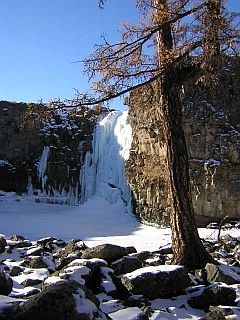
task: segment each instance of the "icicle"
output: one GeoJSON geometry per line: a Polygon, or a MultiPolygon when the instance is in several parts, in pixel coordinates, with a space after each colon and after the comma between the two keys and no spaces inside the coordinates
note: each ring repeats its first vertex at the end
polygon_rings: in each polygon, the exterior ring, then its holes
{"type": "Polygon", "coordinates": [[[39,181],[41,182],[42,190],[43,191],[45,191],[46,182],[47,180],[47,176],[45,174],[47,167],[47,163],[49,155],[50,150],[49,146],[44,146],[44,148],[38,163],[37,169],[39,181]]]}
{"type": "Polygon", "coordinates": [[[111,203],[116,203],[121,199],[128,208],[131,201],[131,192],[126,182],[125,171],[125,162],[128,158],[132,139],[131,125],[127,124],[127,112],[114,111],[110,113],[101,121],[99,123],[95,129],[93,139],[93,152],[86,154],[84,163],[81,169],[80,177],[81,193],[81,202],[84,202],[95,194],[105,198],[105,199],[111,203]]]}

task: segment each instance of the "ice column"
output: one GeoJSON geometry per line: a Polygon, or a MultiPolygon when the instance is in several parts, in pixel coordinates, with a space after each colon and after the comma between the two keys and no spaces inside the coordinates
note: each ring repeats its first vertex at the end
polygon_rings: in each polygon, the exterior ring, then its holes
{"type": "Polygon", "coordinates": [[[37,169],[39,181],[41,182],[42,190],[43,191],[45,191],[46,182],[47,180],[47,176],[45,174],[47,166],[48,156],[49,158],[49,153],[50,149],[49,146],[44,146],[44,148],[38,163],[37,169]]]}
{"type": "Polygon", "coordinates": [[[126,182],[125,171],[125,162],[129,156],[129,152],[132,140],[132,135],[131,126],[127,122],[127,111],[112,111],[101,121],[100,121],[94,131],[92,153],[88,152],[85,157],[85,161],[80,174],[81,196],[81,202],[88,200],[91,196],[96,195],[103,197],[111,203],[117,202],[121,199],[130,209],[131,195],[130,190],[126,182]]]}

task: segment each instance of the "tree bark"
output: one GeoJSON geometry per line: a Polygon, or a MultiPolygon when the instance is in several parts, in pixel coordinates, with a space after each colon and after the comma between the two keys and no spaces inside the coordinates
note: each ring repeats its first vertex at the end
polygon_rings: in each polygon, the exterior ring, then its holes
{"type": "MultiPolygon", "coordinates": [[[[171,63],[167,64],[167,56],[173,48],[173,42],[171,30],[171,26],[170,25],[159,32],[158,45],[158,49],[159,67],[163,67],[166,71],[159,81],[159,91],[161,98],[159,102],[160,112],[163,118],[164,138],[166,144],[169,185],[170,224],[172,233],[173,263],[184,265],[190,270],[204,267],[206,263],[213,260],[209,254],[205,249],[198,234],[192,202],[190,185],[188,153],[182,123],[181,89],[177,81],[177,75],[171,63]]],[[[161,3],[160,10],[156,9],[157,13],[157,21],[161,21],[161,9],[165,6],[166,13],[168,1],[155,0],[155,5],[161,3]]]]}

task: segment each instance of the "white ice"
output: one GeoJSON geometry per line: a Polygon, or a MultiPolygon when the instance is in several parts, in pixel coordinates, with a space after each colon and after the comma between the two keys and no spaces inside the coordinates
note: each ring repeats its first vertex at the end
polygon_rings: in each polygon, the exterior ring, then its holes
{"type": "Polygon", "coordinates": [[[132,137],[131,127],[127,122],[127,111],[123,112],[119,111],[112,111],[96,126],[94,133],[92,147],[93,148],[92,153],[88,152],[85,158],[85,161],[80,174],[81,196],[81,202],[83,203],[95,195],[102,197],[112,204],[122,200],[130,211],[131,193],[129,187],[127,186],[125,174],[125,161],[128,160],[132,137]]]}

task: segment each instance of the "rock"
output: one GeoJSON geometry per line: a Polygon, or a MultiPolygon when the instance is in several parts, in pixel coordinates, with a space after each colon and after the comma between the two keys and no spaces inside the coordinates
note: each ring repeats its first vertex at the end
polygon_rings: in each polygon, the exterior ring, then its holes
{"type": "Polygon", "coordinates": [[[29,249],[28,249],[26,253],[26,255],[31,256],[41,256],[44,252],[43,248],[41,247],[34,247],[29,249]]]}
{"type": "Polygon", "coordinates": [[[117,245],[109,244],[102,244],[104,245],[100,245],[84,250],[82,257],[84,259],[99,258],[105,260],[109,263],[110,263],[119,259],[128,254],[137,252],[135,248],[133,247],[122,247],[117,245]]]}
{"type": "Polygon", "coordinates": [[[130,294],[129,293],[127,289],[122,283],[120,279],[121,278],[116,277],[112,269],[111,269],[107,267],[101,267],[101,281],[99,289],[100,292],[103,292],[115,298],[115,299],[119,299],[123,300],[127,299],[130,294]]]}
{"type": "Polygon", "coordinates": [[[83,241],[79,239],[74,239],[76,240],[71,240],[65,247],[58,250],[55,254],[55,255],[58,259],[59,257],[61,262],[64,258],[66,258],[70,255],[74,254],[75,256],[75,258],[80,258],[82,255],[82,251],[86,249],[87,248],[83,241]]]}
{"type": "Polygon", "coordinates": [[[43,248],[45,247],[47,243],[52,242],[55,240],[57,240],[56,238],[52,237],[47,237],[37,240],[37,246],[41,246],[43,248]]]}
{"type": "Polygon", "coordinates": [[[137,258],[143,262],[148,259],[151,255],[151,252],[147,251],[143,251],[139,253],[135,253],[130,256],[132,256],[137,258]]]}
{"type": "Polygon", "coordinates": [[[31,278],[24,280],[21,284],[25,287],[38,285],[42,283],[43,281],[39,279],[29,279],[31,278]]]}
{"type": "Polygon", "coordinates": [[[145,306],[149,306],[150,304],[149,300],[147,299],[142,295],[132,295],[128,297],[127,300],[124,301],[124,304],[129,307],[137,307],[141,308],[145,306]]]}
{"type": "Polygon", "coordinates": [[[16,312],[3,319],[10,320],[57,320],[94,320],[92,319],[106,320],[110,318],[99,309],[99,302],[92,292],[74,281],[65,281],[54,284],[48,287],[41,292],[30,299],[20,306],[16,312]]]}
{"type": "MultiPolygon", "coordinates": [[[[76,193],[79,186],[79,177],[81,166],[87,152],[91,152],[92,144],[92,136],[100,114],[106,115],[110,110],[102,107],[97,109],[84,106],[77,108],[66,108],[62,115],[57,111],[64,106],[60,101],[58,107],[55,101],[54,108],[51,102],[49,104],[17,103],[4,101],[0,101],[0,143],[1,159],[5,160],[6,165],[0,165],[0,190],[9,191],[14,191],[20,194],[25,193],[28,184],[29,172],[31,172],[33,190],[39,189],[39,179],[37,179],[37,163],[45,146],[52,146],[49,153],[47,170],[48,180],[47,187],[49,192],[54,189],[55,194],[64,192],[68,193],[71,190],[76,193]],[[79,150],[79,142],[81,142],[81,147],[79,150]],[[51,122],[51,126],[47,125],[51,122]]],[[[45,201],[51,203],[71,204],[72,197],[47,197],[39,196],[35,192],[35,202],[45,201]]]]}
{"type": "Polygon", "coordinates": [[[137,307],[130,307],[130,308],[118,310],[118,311],[112,313],[113,319],[129,319],[134,320],[147,320],[149,319],[147,315],[142,310],[137,307]]]}
{"type": "Polygon", "coordinates": [[[226,319],[221,309],[218,309],[211,311],[207,313],[204,319],[205,320],[226,320],[226,319]]]}
{"type": "Polygon", "coordinates": [[[10,294],[12,290],[13,285],[13,281],[12,280],[4,271],[0,271],[0,295],[6,295],[6,296],[10,294]]]}
{"type": "MultiPolygon", "coordinates": [[[[239,171],[240,163],[239,140],[240,142],[239,127],[240,112],[239,103],[239,90],[240,86],[239,71],[239,62],[235,63],[229,63],[230,67],[228,71],[219,66],[219,81],[210,88],[203,88],[193,79],[185,81],[183,98],[183,125],[189,156],[190,178],[193,204],[197,222],[204,225],[215,219],[219,221],[227,215],[232,219],[239,219],[240,205],[239,171]]],[[[159,99],[159,92],[157,88],[157,84],[153,82],[151,88],[144,86],[131,92],[127,102],[129,108],[128,119],[132,129],[132,142],[129,159],[126,163],[126,173],[128,182],[131,187],[136,214],[147,222],[161,225],[168,222],[169,218],[168,209],[168,195],[169,181],[166,160],[166,146],[163,136],[163,117],[157,106],[159,99]]]]}
{"type": "Polygon", "coordinates": [[[207,272],[207,279],[210,283],[217,282],[223,282],[229,285],[234,284],[239,284],[240,282],[240,270],[236,268],[226,265],[222,264],[218,265],[208,263],[205,268],[207,272]],[[237,270],[239,270],[239,273],[237,273],[237,270]]]}
{"type": "Polygon", "coordinates": [[[25,267],[34,268],[32,269],[47,268],[48,270],[48,265],[43,259],[43,257],[39,256],[31,256],[29,257],[28,257],[21,262],[21,265],[25,267]]]}
{"type": "Polygon", "coordinates": [[[25,269],[19,266],[13,266],[11,267],[10,268],[10,276],[16,276],[20,274],[20,273],[25,269]]]}
{"type": "Polygon", "coordinates": [[[110,267],[114,270],[116,276],[117,275],[133,272],[131,271],[133,271],[142,267],[142,263],[138,258],[129,256],[125,256],[125,257],[113,262],[110,267]]]}
{"type": "Polygon", "coordinates": [[[7,245],[7,242],[5,238],[4,237],[0,237],[0,253],[3,253],[4,252],[7,245]]]}
{"type": "Polygon", "coordinates": [[[32,243],[28,240],[22,240],[24,241],[19,240],[21,241],[17,241],[15,242],[10,244],[9,247],[12,248],[27,248],[32,246],[32,243]]]}
{"type": "Polygon", "coordinates": [[[23,300],[22,299],[18,299],[6,296],[1,296],[0,299],[1,303],[0,314],[0,319],[3,319],[12,320],[10,315],[8,318],[9,313],[10,314],[12,314],[18,309],[20,302],[21,304],[23,300]]]}
{"type": "Polygon", "coordinates": [[[25,240],[25,238],[23,236],[19,235],[14,235],[10,237],[9,236],[9,240],[18,242],[21,241],[21,242],[25,240]]]}
{"type": "Polygon", "coordinates": [[[188,301],[188,304],[193,308],[207,310],[211,304],[211,306],[215,306],[222,305],[231,306],[235,305],[236,295],[236,294],[235,290],[227,286],[215,284],[204,289],[202,293],[200,295],[191,297],[188,301]]]}
{"type": "Polygon", "coordinates": [[[133,294],[141,294],[150,300],[158,298],[166,298],[177,295],[182,292],[182,290],[189,286],[191,283],[190,279],[185,269],[181,266],[168,265],[159,266],[147,267],[139,269],[131,273],[124,275],[121,280],[124,286],[133,294]]]}

